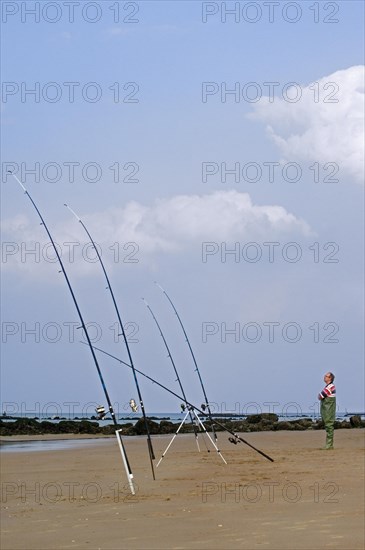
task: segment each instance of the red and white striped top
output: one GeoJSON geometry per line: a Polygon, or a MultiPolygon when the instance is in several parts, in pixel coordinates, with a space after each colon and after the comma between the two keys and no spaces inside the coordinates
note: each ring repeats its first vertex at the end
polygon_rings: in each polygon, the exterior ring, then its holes
{"type": "Polygon", "coordinates": [[[331,398],[337,397],[336,396],[336,389],[334,384],[332,383],[331,383],[327,385],[319,395],[320,399],[331,398]]]}

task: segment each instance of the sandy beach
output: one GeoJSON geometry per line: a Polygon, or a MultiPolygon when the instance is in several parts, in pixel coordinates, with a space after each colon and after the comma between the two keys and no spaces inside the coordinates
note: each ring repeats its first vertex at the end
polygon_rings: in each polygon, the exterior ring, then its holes
{"type": "MultiPolygon", "coordinates": [[[[263,548],[279,550],[296,548],[310,550],[326,548],[352,550],[364,548],[364,429],[336,430],[334,451],[321,451],[325,438],[324,431],[280,432],[266,432],[243,434],[244,438],[276,460],[271,463],[244,444],[232,445],[227,434],[219,433],[219,446],[229,465],[224,464],[216,451],[207,452],[205,445],[200,437],[201,453],[197,451],[194,436],[189,434],[178,436],[156,472],[156,480],[152,480],[145,437],[124,438],[125,445],[134,475],[136,495],[132,496],[129,492],[118,446],[114,438],[100,438],[83,446],[83,440],[78,439],[72,448],[34,452],[1,452],[2,495],[1,550],[66,549],[248,549],[263,548]]],[[[156,459],[161,455],[172,436],[153,436],[156,459]]],[[[16,440],[30,441],[35,438],[27,436],[16,440]]],[[[2,438],[2,443],[15,440],[15,438],[2,438]]],[[[42,441],[56,437],[42,436],[42,441]]]]}

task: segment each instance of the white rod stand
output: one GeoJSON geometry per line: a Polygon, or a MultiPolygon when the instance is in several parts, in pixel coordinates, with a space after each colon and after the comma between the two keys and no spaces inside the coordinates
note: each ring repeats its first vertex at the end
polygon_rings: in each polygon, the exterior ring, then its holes
{"type": "MultiPolygon", "coordinates": [[[[197,414],[195,410],[189,407],[183,419],[178,428],[161,457],[158,463],[157,462],[156,468],[159,466],[162,460],[167,453],[173,442],[177,436],[184,423],[185,423],[188,416],[191,412],[194,415],[198,423],[202,428],[205,434],[207,435],[213,446],[225,464],[227,463],[217,446],[207,431],[203,423],[197,414]]],[[[197,433],[196,435],[196,441],[197,439],[197,433]]],[[[198,447],[200,452],[199,445],[198,447]]],[[[198,440],[197,443],[198,445],[198,440]]]]}
{"type": "Polygon", "coordinates": [[[123,462],[125,469],[129,485],[132,495],[135,495],[135,491],[133,483],[133,474],[131,471],[127,460],[125,451],[123,443],[121,439],[120,433],[122,430],[120,429],[115,431],[116,435],[123,462]]]}

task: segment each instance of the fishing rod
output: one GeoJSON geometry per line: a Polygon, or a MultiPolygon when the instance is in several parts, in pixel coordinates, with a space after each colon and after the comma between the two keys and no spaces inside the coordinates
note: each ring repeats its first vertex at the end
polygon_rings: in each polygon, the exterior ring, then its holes
{"type": "Polygon", "coordinates": [[[193,360],[195,366],[195,370],[198,376],[204,396],[205,402],[204,406],[202,406],[202,410],[208,409],[208,415],[212,422],[212,431],[216,440],[217,440],[217,436],[214,429],[213,420],[207,395],[198,366],[196,359],[189,340],[185,329],[181,319],[174,304],[169,296],[163,288],[155,280],[155,283],[160,289],[167,298],[175,313],[179,322],[183,332],[193,360]]]}
{"type": "Polygon", "coordinates": [[[81,327],[86,335],[87,343],[90,349],[106,399],[113,422],[116,429],[116,434],[126,473],[131,492],[134,496],[135,492],[133,484],[133,475],[119,430],[113,407],[108,393],[106,387],[98,361],[89,336],[87,328],[84,321],[77,301],[67,274],[60,256],[51,234],[36,204],[27,190],[15,174],[9,171],[9,172],[19,184],[29,199],[32,205],[36,211],[41,221],[41,225],[43,225],[52,245],[61,268],[60,274],[62,272],[65,278],[68,288],[70,292],[81,323],[81,327]]]}
{"type": "MultiPolygon", "coordinates": [[[[275,461],[268,455],[254,446],[237,434],[229,429],[224,425],[218,421],[214,420],[217,426],[221,427],[225,431],[232,435],[234,437],[228,439],[231,443],[233,438],[235,444],[241,442],[245,444],[257,452],[270,461],[273,462],[275,461]]],[[[180,400],[184,399],[180,395],[148,375],[137,369],[136,368],[136,372],[148,379],[152,382],[176,397],[180,400]]],[[[94,349],[114,359],[120,363],[128,367],[129,368],[133,367],[119,358],[95,346],[93,346],[94,349]]],[[[187,402],[188,406],[195,410],[202,415],[205,415],[204,411],[200,409],[188,401],[187,402]]],[[[85,345],[87,344],[84,342],[79,342],[85,345]]]]}
{"type": "MultiPolygon", "coordinates": [[[[186,395],[179,375],[177,370],[176,365],[160,325],[152,309],[145,299],[143,297],[142,299],[145,305],[150,312],[152,317],[156,324],[163,341],[173,368],[176,376],[176,380],[180,387],[184,402],[186,407],[188,407],[186,395]]],[[[198,432],[193,415],[191,410],[189,410],[189,414],[192,425],[193,425],[195,437],[199,453],[200,449],[198,439],[198,432]]]]}
{"type": "Polygon", "coordinates": [[[132,370],[143,417],[147,435],[148,448],[151,467],[153,479],[155,480],[155,475],[153,463],[155,457],[150,433],[141,392],[136,373],[130,349],[124,327],[114,293],[104,264],[102,260],[101,256],[91,235],[83,221],[80,218],[67,204],[63,204],[75,217],[82,226],[91,242],[94,248],[107,283],[106,289],[109,290],[114,306],[123,338],[132,370]]]}

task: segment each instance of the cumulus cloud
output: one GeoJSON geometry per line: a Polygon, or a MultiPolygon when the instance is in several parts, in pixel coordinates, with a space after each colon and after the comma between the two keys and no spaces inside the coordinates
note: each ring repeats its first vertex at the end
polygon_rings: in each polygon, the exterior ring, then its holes
{"type": "Polygon", "coordinates": [[[169,198],[156,200],[152,206],[145,206],[136,202],[131,202],[121,209],[115,208],[107,212],[90,217],[90,221],[94,226],[103,227],[104,238],[111,239],[137,241],[145,252],[153,253],[159,251],[174,252],[190,246],[200,240],[228,240],[253,239],[292,234],[310,235],[310,229],[307,223],[288,212],[282,206],[268,205],[253,205],[249,194],[233,191],[218,191],[205,195],[180,195],[169,198]]]}
{"type": "MultiPolygon", "coordinates": [[[[296,103],[276,96],[263,98],[254,106],[255,112],[249,115],[266,123],[267,132],[285,157],[283,161],[299,160],[323,163],[334,162],[339,165],[340,172],[350,177],[357,182],[363,182],[364,173],[364,66],[354,66],[344,70],[340,70],[304,87],[297,88],[299,94],[296,103]]],[[[288,99],[296,98],[295,88],[291,93],[288,89],[288,99]]]]}
{"type": "MultiPolygon", "coordinates": [[[[115,243],[136,243],[143,256],[155,256],[161,253],[168,254],[176,254],[187,251],[200,242],[207,241],[246,241],[264,239],[272,241],[281,237],[288,239],[300,236],[309,237],[312,233],[308,224],[281,206],[273,205],[254,205],[249,194],[232,191],[218,191],[205,195],[180,195],[169,198],[158,199],[149,207],[133,200],[121,208],[114,208],[87,216],[83,219],[95,240],[106,252],[115,243]]],[[[3,230],[17,243],[29,243],[41,241],[41,250],[46,246],[47,238],[44,233],[41,238],[39,226],[30,223],[26,217],[18,216],[17,218],[3,222],[3,230]]],[[[81,239],[83,244],[87,243],[87,237],[72,220],[70,222],[59,224],[52,228],[55,241],[60,245],[75,242],[75,238],[81,239]]],[[[7,255],[6,268],[21,264],[20,252],[7,255]]],[[[83,274],[94,271],[91,262],[81,262],[79,271],[83,274]]],[[[54,256],[49,246],[46,250],[47,256],[54,256]]],[[[74,253],[80,253],[82,247],[78,247],[74,253]]],[[[27,265],[22,265],[22,269],[27,269],[27,265]]],[[[70,245],[66,245],[69,254],[70,245]]]]}

